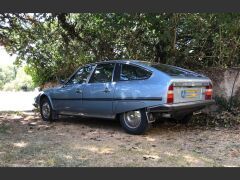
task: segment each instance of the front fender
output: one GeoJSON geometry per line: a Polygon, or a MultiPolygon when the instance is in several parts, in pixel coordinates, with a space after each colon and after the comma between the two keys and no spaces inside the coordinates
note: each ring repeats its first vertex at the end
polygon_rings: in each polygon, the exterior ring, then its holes
{"type": "Polygon", "coordinates": [[[47,97],[49,100],[51,106],[53,110],[55,110],[54,105],[51,98],[49,93],[42,91],[42,93],[41,91],[37,97],[36,96],[35,105],[36,103],[38,107],[40,107],[40,103],[42,98],[47,97]]]}

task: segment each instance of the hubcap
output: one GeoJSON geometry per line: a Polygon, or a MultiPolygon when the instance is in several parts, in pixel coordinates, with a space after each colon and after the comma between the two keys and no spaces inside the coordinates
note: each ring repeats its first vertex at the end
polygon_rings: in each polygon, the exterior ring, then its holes
{"type": "Polygon", "coordinates": [[[49,118],[50,114],[50,107],[48,103],[46,101],[42,106],[42,113],[44,117],[45,118],[49,118]]]}
{"type": "Polygon", "coordinates": [[[136,128],[140,125],[141,121],[141,112],[139,111],[132,111],[124,113],[124,120],[126,125],[130,128],[136,128]]]}

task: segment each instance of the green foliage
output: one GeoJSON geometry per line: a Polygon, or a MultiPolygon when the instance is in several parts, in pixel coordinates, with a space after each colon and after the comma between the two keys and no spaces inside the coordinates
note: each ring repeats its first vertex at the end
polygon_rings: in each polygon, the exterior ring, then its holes
{"type": "Polygon", "coordinates": [[[9,82],[4,85],[3,88],[4,91],[11,91],[15,90],[13,91],[26,90],[33,90],[34,88],[34,87],[31,76],[27,75],[25,72],[23,67],[19,68],[18,68],[16,76],[16,78],[9,82]]]}
{"type": "Polygon", "coordinates": [[[0,67],[0,90],[2,89],[7,82],[9,82],[15,78],[15,70],[13,66],[2,66],[4,67],[0,67]]]}
{"type": "Polygon", "coordinates": [[[239,36],[240,30],[240,14],[236,13],[194,13],[190,14],[186,13],[137,13],[133,14],[121,13],[96,13],[66,14],[62,13],[58,14],[19,14],[5,13],[0,15],[0,44],[4,45],[9,53],[13,53],[17,54],[17,64],[27,63],[27,67],[26,72],[31,75],[35,84],[39,85],[49,81],[54,81],[68,77],[76,68],[85,63],[109,59],[136,59],[166,63],[180,66],[192,69],[197,69],[214,66],[222,67],[235,66],[239,64],[240,48],[240,40],[239,36]]]}

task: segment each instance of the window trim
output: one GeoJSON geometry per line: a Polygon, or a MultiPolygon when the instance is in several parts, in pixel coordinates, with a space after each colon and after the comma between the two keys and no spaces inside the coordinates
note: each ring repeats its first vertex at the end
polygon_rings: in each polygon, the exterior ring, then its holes
{"type": "Polygon", "coordinates": [[[119,63],[120,66],[117,68],[119,68],[118,72],[119,70],[118,75],[118,81],[124,82],[127,81],[135,81],[146,80],[150,78],[152,75],[153,73],[154,72],[146,68],[139,65],[134,64],[130,63],[129,64],[125,63],[119,63]],[[151,74],[148,78],[138,79],[125,80],[121,80],[120,77],[122,70],[122,65],[128,65],[136,67],[151,73],[151,74]]]}
{"type": "Polygon", "coordinates": [[[86,84],[89,84],[89,82],[91,78],[93,73],[94,73],[97,66],[97,64],[93,64],[93,68],[90,74],[89,75],[88,80],[87,78],[86,84]]]}
{"type": "MultiPolygon", "coordinates": [[[[71,79],[77,74],[79,70],[87,66],[91,66],[92,65],[93,67],[93,68],[88,76],[88,77],[85,83],[88,83],[89,79],[90,78],[93,71],[95,70],[96,64],[85,64],[87,65],[81,66],[76,70],[75,69],[74,73],[70,76],[69,77],[62,87],[74,85],[77,85],[75,84],[68,84],[71,79]]],[[[76,83],[79,84],[81,83],[76,83]]]]}
{"type": "Polygon", "coordinates": [[[114,77],[116,65],[118,63],[112,62],[103,62],[101,63],[97,63],[95,67],[94,68],[94,69],[91,74],[89,79],[88,80],[87,84],[91,84],[104,83],[109,83],[114,82],[113,79],[114,81],[114,77]],[[107,82],[90,82],[98,65],[104,65],[105,64],[114,64],[113,70],[112,73],[111,81],[107,82]]]}

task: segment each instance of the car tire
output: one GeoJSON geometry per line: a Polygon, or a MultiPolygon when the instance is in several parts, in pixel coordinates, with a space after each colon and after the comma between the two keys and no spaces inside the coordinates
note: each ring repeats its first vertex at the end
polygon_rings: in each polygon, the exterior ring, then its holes
{"type": "Polygon", "coordinates": [[[193,115],[191,112],[190,114],[188,114],[182,117],[179,121],[181,124],[188,124],[191,119],[193,115]]]}
{"type": "Polygon", "coordinates": [[[137,110],[133,111],[125,112],[120,115],[120,121],[121,125],[126,132],[130,134],[137,135],[143,134],[147,129],[149,125],[147,115],[145,109],[140,109],[142,110],[137,110]]]}
{"type": "Polygon", "coordinates": [[[53,112],[50,102],[48,98],[45,97],[41,100],[40,105],[40,112],[41,116],[44,121],[53,121],[53,120],[52,116],[53,112]]]}

